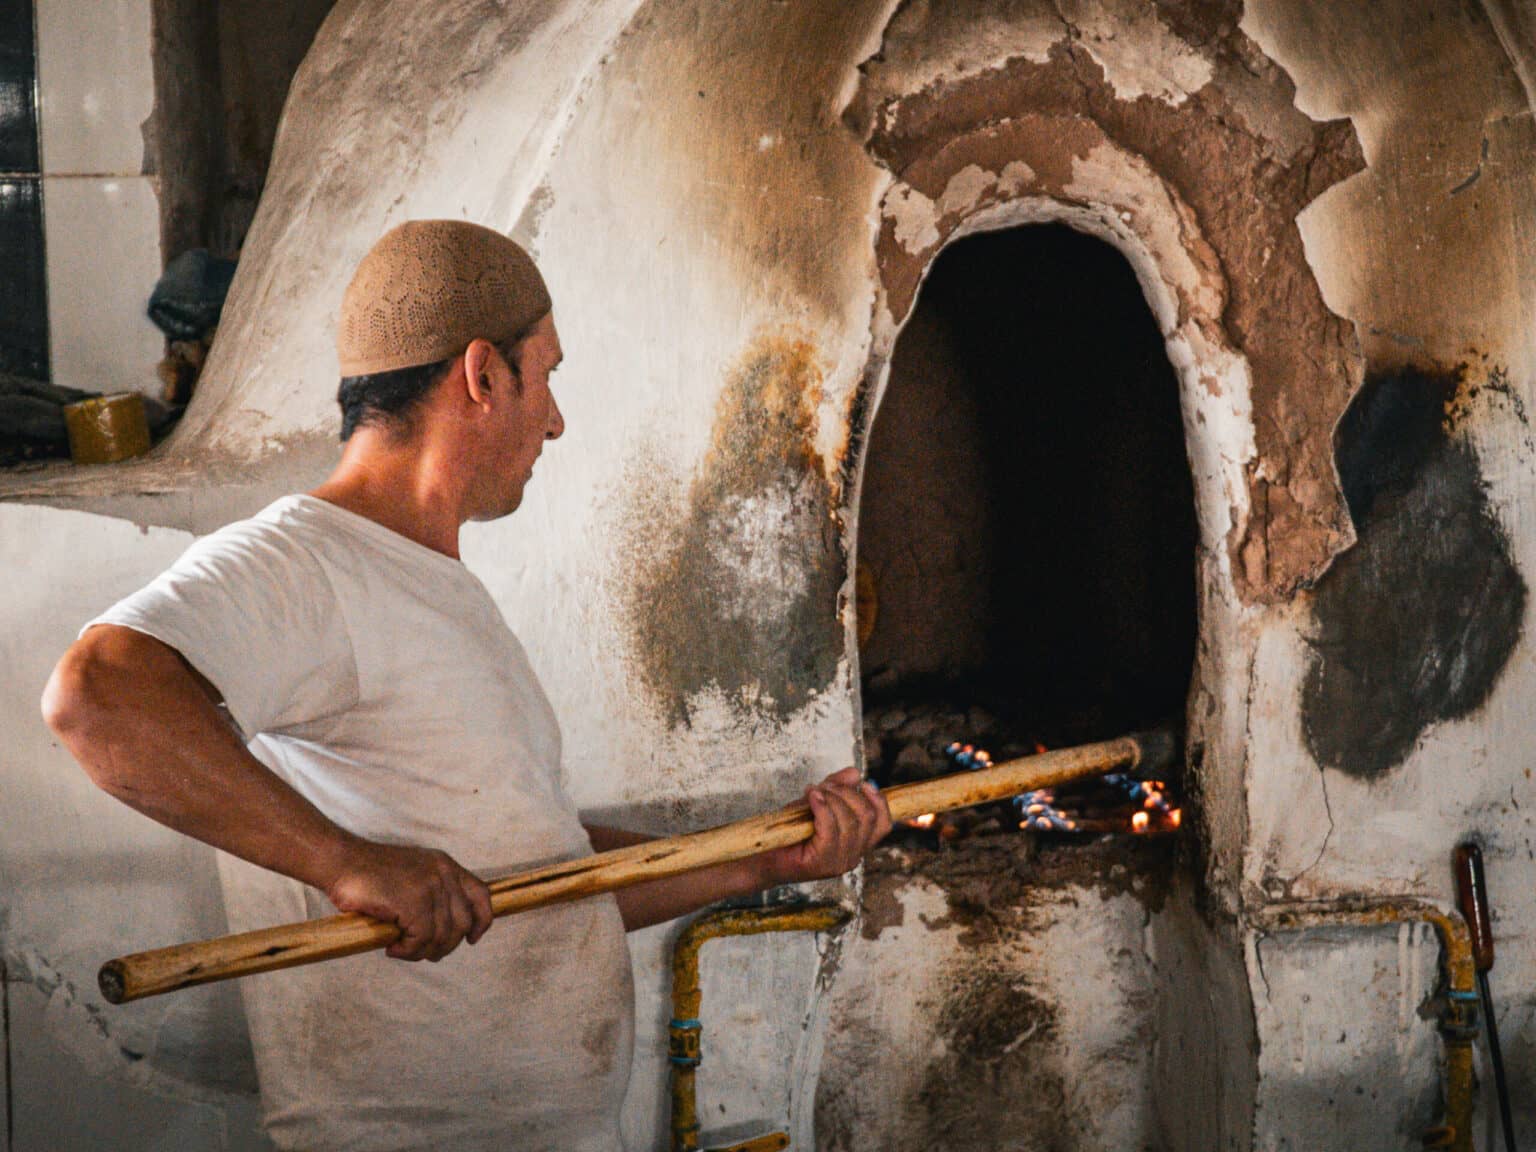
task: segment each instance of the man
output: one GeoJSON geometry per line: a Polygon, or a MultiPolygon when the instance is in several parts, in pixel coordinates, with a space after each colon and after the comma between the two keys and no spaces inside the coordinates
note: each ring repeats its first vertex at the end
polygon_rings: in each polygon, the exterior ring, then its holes
{"type": "Polygon", "coordinates": [[[513,870],[645,839],[581,823],[560,781],[560,729],[522,650],[485,589],[457,558],[461,524],[508,515],[518,507],[542,447],[565,427],[548,382],[562,355],[547,291],[529,256],[503,235],[467,223],[422,220],[388,232],[358,266],[338,318],[344,457],[327,482],[195,543],[170,571],[90,624],[60,662],[44,695],[44,716],[98,785],[145,814],[216,847],[233,931],[346,910],[398,923],[402,935],[387,951],[250,979],[243,986],[269,1132],[282,1149],[615,1150],[632,1040],[632,991],[624,931],[672,918],[723,897],[848,871],[891,827],[884,801],[849,768],[808,791],[816,832],[805,844],[607,896],[509,918],[492,927],[484,872],[513,870]]]}

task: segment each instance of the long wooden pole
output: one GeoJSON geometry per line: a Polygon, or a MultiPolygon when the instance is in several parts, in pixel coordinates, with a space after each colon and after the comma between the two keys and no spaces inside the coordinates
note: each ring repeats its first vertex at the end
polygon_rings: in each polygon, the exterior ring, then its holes
{"type": "MultiPolygon", "coordinates": [[[[499,917],[528,909],[575,900],[735,860],[811,838],[814,823],[804,802],[770,813],[691,834],[657,840],[507,876],[489,883],[493,915],[499,917]]],[[[400,936],[398,926],[358,914],[339,915],[138,953],[107,961],[98,973],[101,990],[108,1002],[119,1004],[192,986],[348,956],[388,946],[400,936]]],[[[1087,776],[1123,769],[1158,770],[1171,756],[1171,740],[1159,733],[1046,752],[986,768],[893,787],[884,792],[894,820],[978,805],[1087,776]]]]}

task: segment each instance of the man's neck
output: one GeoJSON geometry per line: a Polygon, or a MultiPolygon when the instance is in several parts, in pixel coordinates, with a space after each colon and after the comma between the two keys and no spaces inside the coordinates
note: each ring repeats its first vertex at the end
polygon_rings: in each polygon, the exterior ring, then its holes
{"type": "Polygon", "coordinates": [[[459,530],[463,522],[463,494],[443,478],[454,475],[452,467],[443,467],[430,450],[393,444],[372,429],[360,429],[348,444],[340,464],[326,481],[309,494],[383,525],[397,533],[455,559],[459,558],[459,530]]]}

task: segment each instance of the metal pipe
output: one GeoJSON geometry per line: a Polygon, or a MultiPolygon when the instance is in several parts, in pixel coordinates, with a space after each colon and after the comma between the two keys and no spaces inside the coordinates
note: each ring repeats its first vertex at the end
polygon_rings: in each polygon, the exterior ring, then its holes
{"type": "Polygon", "coordinates": [[[1267,931],[1288,931],[1345,924],[1367,926],[1409,922],[1429,922],[1439,935],[1448,991],[1447,1004],[1439,1024],[1445,1055],[1444,1087],[1445,1114],[1443,1123],[1425,1134],[1425,1147],[1447,1148],[1455,1152],[1474,1152],[1472,1138],[1473,1086],[1473,1049],[1479,1027],[1479,998],[1471,933],[1464,919],[1427,901],[1406,897],[1356,900],[1323,904],[1292,903],[1267,905],[1249,917],[1254,926],[1267,931]]]}
{"type": "MultiPolygon", "coordinates": [[[[680,935],[673,949],[672,1019],[669,1026],[669,1057],[671,1065],[672,1129],[672,1152],[697,1152],[699,1135],[695,1075],[701,1060],[701,994],[699,954],[704,942],[720,937],[795,931],[825,932],[841,926],[851,918],[851,912],[835,904],[801,904],[754,908],[728,908],[704,914],[689,924],[680,935]]],[[[772,1133],[717,1152],[767,1152],[788,1147],[788,1134],[772,1133]]]]}

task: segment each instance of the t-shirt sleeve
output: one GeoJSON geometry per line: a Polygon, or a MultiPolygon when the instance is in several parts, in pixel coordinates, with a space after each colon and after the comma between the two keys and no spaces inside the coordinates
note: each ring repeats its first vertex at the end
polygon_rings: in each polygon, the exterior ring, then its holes
{"type": "Polygon", "coordinates": [[[111,624],[131,628],[171,646],[216,687],[247,740],[260,733],[299,729],[354,706],[357,698],[357,676],[350,637],[330,581],[317,558],[273,525],[247,520],[195,542],[169,570],[86,625],[111,624]]]}

